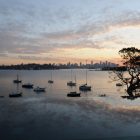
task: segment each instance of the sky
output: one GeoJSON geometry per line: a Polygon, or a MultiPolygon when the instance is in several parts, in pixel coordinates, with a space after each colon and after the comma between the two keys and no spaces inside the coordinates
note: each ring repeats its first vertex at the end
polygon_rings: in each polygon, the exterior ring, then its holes
{"type": "Polygon", "coordinates": [[[119,50],[125,47],[135,46],[136,48],[140,48],[140,0],[27,0],[0,0],[0,64],[9,64],[32,63],[58,63],[77,62],[77,63],[86,61],[90,62],[91,60],[95,63],[101,61],[105,61],[105,60],[117,63],[120,63],[121,59],[118,53],[119,50]]]}

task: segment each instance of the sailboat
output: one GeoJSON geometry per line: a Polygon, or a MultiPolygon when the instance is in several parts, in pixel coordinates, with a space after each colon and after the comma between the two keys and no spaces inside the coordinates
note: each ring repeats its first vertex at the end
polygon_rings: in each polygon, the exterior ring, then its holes
{"type": "Polygon", "coordinates": [[[47,81],[49,82],[47,83],[53,84],[54,82],[52,79],[52,69],[51,72],[51,79],[47,81]]]}
{"type": "Polygon", "coordinates": [[[22,96],[22,92],[19,92],[19,84],[17,84],[17,91],[15,92],[11,92],[13,93],[9,94],[9,97],[21,97],[22,96]]]}
{"type": "Polygon", "coordinates": [[[45,92],[46,90],[46,88],[37,86],[38,87],[34,88],[34,92],[45,92]]]}
{"type": "Polygon", "coordinates": [[[34,85],[31,83],[26,83],[22,85],[22,88],[30,88],[28,89],[33,88],[34,85]]]}
{"type": "Polygon", "coordinates": [[[19,77],[17,73],[17,79],[13,80],[13,83],[21,83],[22,81],[23,80],[19,80],[19,77]]]}
{"type": "Polygon", "coordinates": [[[76,86],[76,75],[75,78],[75,82],[72,81],[72,68],[71,70],[71,81],[67,82],[67,86],[76,86]]]}
{"type": "Polygon", "coordinates": [[[80,87],[79,85],[79,90],[84,91],[90,91],[91,90],[91,86],[87,85],[87,68],[86,70],[86,83],[81,85],[80,87]]]}
{"type": "Polygon", "coordinates": [[[82,93],[78,93],[75,91],[71,92],[70,92],[66,95],[69,97],[80,97],[80,94],[82,93]]]}

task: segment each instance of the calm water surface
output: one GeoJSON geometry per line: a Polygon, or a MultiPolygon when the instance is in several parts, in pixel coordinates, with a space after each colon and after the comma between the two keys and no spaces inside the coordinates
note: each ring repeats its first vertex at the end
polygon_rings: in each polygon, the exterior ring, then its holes
{"type": "MultiPolygon", "coordinates": [[[[15,91],[16,89],[16,84],[14,84],[12,83],[13,79],[16,79],[16,74],[18,73],[24,84],[29,82],[32,83],[36,86],[38,86],[47,87],[47,91],[46,95],[48,95],[48,94],[52,96],[55,95],[55,97],[61,96],[63,99],[67,92],[72,91],[78,91],[79,87],[79,85],[84,84],[86,81],[86,75],[85,70],[73,70],[72,73],[72,80],[75,80],[75,75],[76,77],[77,86],[73,88],[68,87],[66,83],[71,80],[71,74],[70,70],[54,70],[52,73],[53,76],[52,77],[54,81],[54,84],[48,84],[48,80],[51,78],[50,73],[51,75],[51,71],[47,70],[45,71],[42,70],[38,71],[0,71],[0,75],[1,79],[0,78],[1,92],[2,90],[1,95],[8,95],[11,91],[15,91]]],[[[109,76],[108,72],[96,71],[88,71],[88,81],[87,79],[88,84],[92,86],[92,91],[84,94],[82,94],[82,96],[93,97],[97,97],[97,95],[105,93],[111,96],[117,96],[117,93],[119,96],[122,92],[123,95],[124,90],[121,88],[116,88],[115,83],[111,83],[110,81],[112,81],[107,77],[109,76]]],[[[20,89],[22,92],[23,90],[24,96],[29,96],[34,93],[32,90],[25,90],[21,88],[20,89]]]]}
{"type": "Polygon", "coordinates": [[[42,139],[89,139],[102,138],[106,139],[115,137],[131,139],[139,139],[140,125],[140,98],[133,101],[123,99],[119,96],[126,94],[124,91],[125,87],[116,87],[114,82],[110,81],[108,72],[98,71],[88,71],[88,82],[92,87],[92,91],[88,92],[82,92],[80,98],[69,98],[65,95],[71,91],[79,91],[79,85],[85,83],[86,77],[86,70],[73,70],[72,73],[73,76],[71,78],[71,70],[53,70],[52,75],[53,81],[54,79],[54,84],[48,84],[48,81],[51,77],[51,70],[29,71],[14,71],[4,70],[0,72],[0,96],[4,96],[4,98],[0,98],[0,139],[18,139],[22,140],[27,139],[33,140],[42,139]],[[23,82],[26,83],[30,82],[37,86],[46,87],[46,93],[34,93],[32,89],[23,89],[19,85],[19,90],[23,92],[23,98],[9,98],[8,96],[12,91],[16,91],[16,84],[12,83],[14,78],[15,80],[17,72],[18,73],[23,82]],[[77,86],[73,88],[67,87],[67,82],[72,79],[74,80],[76,75],[77,86]],[[100,94],[106,94],[106,97],[99,97],[100,94]]]}

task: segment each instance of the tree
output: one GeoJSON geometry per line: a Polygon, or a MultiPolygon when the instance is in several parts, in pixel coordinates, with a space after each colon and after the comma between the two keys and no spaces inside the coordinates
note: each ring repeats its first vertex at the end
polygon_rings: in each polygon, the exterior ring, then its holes
{"type": "Polygon", "coordinates": [[[118,70],[113,71],[114,75],[114,80],[121,80],[122,83],[126,85],[126,91],[129,96],[134,97],[134,92],[135,94],[136,89],[140,88],[140,49],[138,49],[134,47],[130,47],[128,48],[124,48],[119,51],[119,53],[123,60],[123,64],[126,68],[126,71],[116,71],[118,70]]]}

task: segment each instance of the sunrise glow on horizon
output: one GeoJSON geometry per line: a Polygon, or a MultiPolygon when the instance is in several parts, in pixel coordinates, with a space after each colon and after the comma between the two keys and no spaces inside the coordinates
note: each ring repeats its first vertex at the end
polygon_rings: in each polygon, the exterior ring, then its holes
{"type": "Polygon", "coordinates": [[[109,61],[117,63],[120,63],[121,59],[118,53],[119,50],[125,47],[133,47],[140,48],[140,1],[138,0],[99,0],[59,0],[32,0],[28,1],[22,0],[0,0],[0,64],[8,64],[31,63],[52,63],[83,62],[83,64],[86,60],[95,62],[104,61],[109,61]]]}

